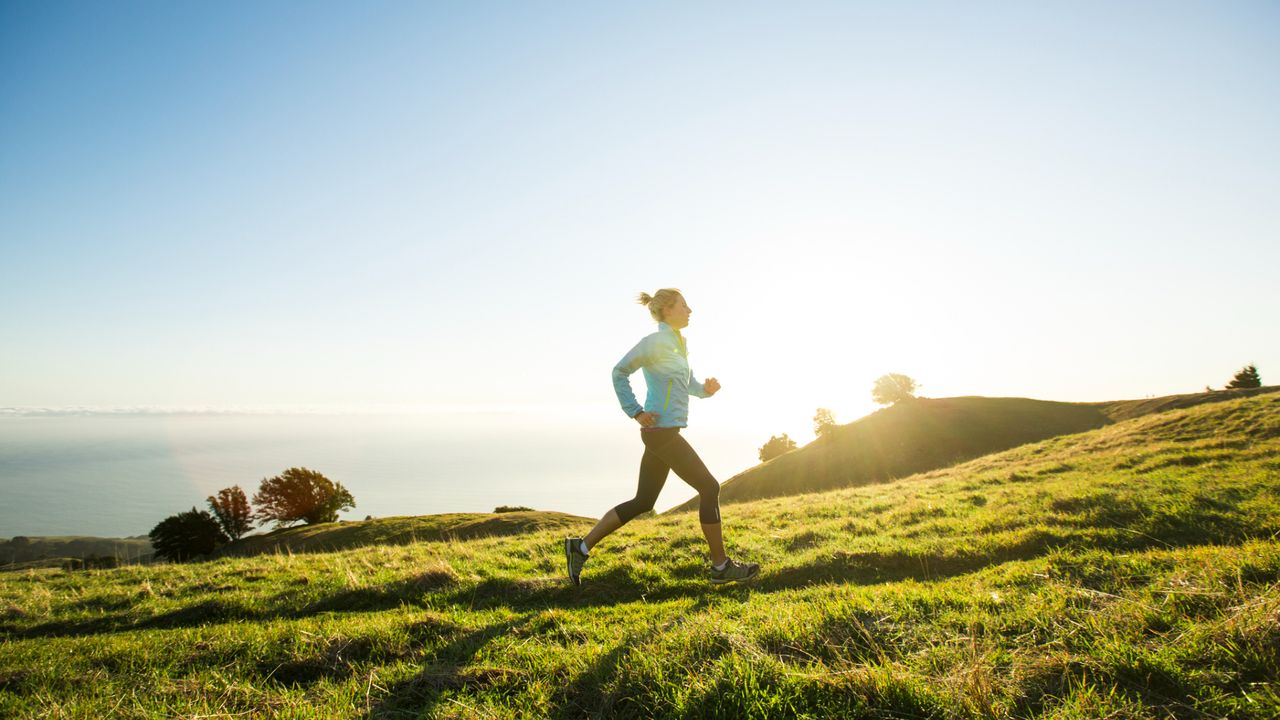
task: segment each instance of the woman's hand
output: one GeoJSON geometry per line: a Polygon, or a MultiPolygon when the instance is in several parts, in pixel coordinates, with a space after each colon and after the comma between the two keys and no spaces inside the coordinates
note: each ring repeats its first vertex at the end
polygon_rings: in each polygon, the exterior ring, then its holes
{"type": "Polygon", "coordinates": [[[707,378],[704,382],[704,390],[708,396],[714,395],[722,387],[716,378],[707,378]]]}
{"type": "Polygon", "coordinates": [[[640,413],[633,417],[643,427],[651,427],[658,421],[658,415],[655,413],[645,412],[643,411],[640,413]]]}

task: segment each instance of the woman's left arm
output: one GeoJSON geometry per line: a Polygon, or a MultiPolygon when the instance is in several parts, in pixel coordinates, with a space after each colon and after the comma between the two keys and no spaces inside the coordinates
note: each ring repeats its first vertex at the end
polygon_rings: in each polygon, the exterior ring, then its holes
{"type": "Polygon", "coordinates": [[[720,388],[718,381],[714,378],[709,378],[704,382],[698,381],[691,368],[690,375],[689,393],[700,398],[708,398],[715,394],[720,388]]]}

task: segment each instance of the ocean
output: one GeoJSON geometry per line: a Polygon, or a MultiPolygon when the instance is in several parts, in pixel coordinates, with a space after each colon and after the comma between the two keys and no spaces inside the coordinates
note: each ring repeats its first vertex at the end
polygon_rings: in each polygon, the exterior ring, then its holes
{"type": "MultiPolygon", "coordinates": [[[[207,509],[206,497],[238,484],[250,499],[262,480],[295,466],[311,468],[344,485],[356,499],[356,507],[341,514],[342,519],[461,512],[491,512],[498,505],[518,505],[596,517],[634,493],[642,447],[637,426],[618,416],[580,416],[553,425],[530,413],[488,412],[374,414],[238,412],[34,412],[10,410],[0,411],[0,539],[15,536],[82,535],[116,537],[144,535],[165,517],[193,508],[207,509]]],[[[697,428],[682,431],[720,482],[756,463],[756,449],[764,440],[741,431],[697,428]]],[[[694,496],[694,491],[672,474],[655,507],[661,512],[694,496]]]]}

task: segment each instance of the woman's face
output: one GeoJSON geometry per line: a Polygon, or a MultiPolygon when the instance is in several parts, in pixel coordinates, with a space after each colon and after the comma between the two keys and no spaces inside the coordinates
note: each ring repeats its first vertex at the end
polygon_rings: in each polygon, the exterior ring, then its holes
{"type": "Polygon", "coordinates": [[[674,304],[666,308],[664,312],[665,322],[672,327],[678,329],[687,327],[691,310],[688,306],[683,296],[679,296],[674,304]]]}

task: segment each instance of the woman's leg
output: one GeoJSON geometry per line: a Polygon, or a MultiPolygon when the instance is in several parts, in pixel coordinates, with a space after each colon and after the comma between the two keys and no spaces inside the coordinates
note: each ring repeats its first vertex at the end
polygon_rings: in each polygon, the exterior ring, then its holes
{"type": "Polygon", "coordinates": [[[595,546],[599,541],[619,528],[624,524],[618,515],[616,509],[610,509],[597,523],[583,540],[588,550],[595,546]]]}
{"type": "Polygon", "coordinates": [[[649,449],[699,493],[699,516],[703,532],[708,543],[712,565],[721,565],[727,558],[723,542],[718,501],[719,484],[694,450],[685,439],[677,434],[668,442],[649,449]]]}
{"type": "MultiPolygon", "coordinates": [[[[601,540],[638,515],[652,509],[670,471],[670,467],[649,449],[649,433],[644,433],[646,448],[641,460],[637,491],[635,497],[609,510],[583,540],[588,550],[601,540]]],[[[666,434],[660,431],[653,434],[666,434]]]]}
{"type": "Polygon", "coordinates": [[[703,523],[701,527],[709,547],[711,561],[713,566],[718,566],[724,563],[727,559],[727,555],[724,547],[722,535],[722,527],[720,523],[709,524],[703,523]]]}

